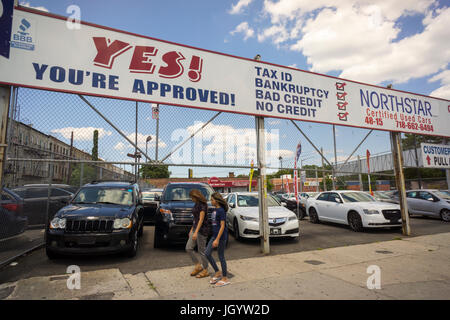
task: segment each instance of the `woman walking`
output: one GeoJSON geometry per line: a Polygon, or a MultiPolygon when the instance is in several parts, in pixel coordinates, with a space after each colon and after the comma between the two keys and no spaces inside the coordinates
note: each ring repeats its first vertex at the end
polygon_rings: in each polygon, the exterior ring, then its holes
{"type": "Polygon", "coordinates": [[[215,285],[216,288],[230,284],[227,277],[227,266],[224,254],[227,241],[228,233],[226,225],[226,213],[228,210],[228,206],[226,202],[222,197],[221,194],[216,192],[211,196],[211,202],[215,209],[212,213],[211,220],[213,234],[208,244],[206,250],[206,256],[214,270],[215,274],[210,281],[210,283],[215,285]],[[220,272],[212,255],[212,249],[218,247],[218,254],[222,269],[222,271],[220,272]]]}
{"type": "Polygon", "coordinates": [[[190,276],[196,276],[196,278],[203,278],[209,276],[208,267],[208,261],[205,255],[205,249],[208,236],[210,232],[210,226],[207,219],[207,200],[199,190],[194,189],[189,194],[195,205],[193,209],[193,225],[189,233],[189,238],[186,245],[186,250],[195,265],[195,267],[190,276]],[[196,245],[198,248],[198,253],[200,256],[200,260],[194,251],[196,245]]]}

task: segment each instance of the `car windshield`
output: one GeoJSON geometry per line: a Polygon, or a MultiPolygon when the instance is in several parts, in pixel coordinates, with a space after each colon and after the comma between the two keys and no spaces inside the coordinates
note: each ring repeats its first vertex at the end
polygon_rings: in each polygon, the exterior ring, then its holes
{"type": "Polygon", "coordinates": [[[391,198],[387,195],[383,193],[378,192],[374,192],[374,196],[379,199],[385,199],[387,200],[391,198]]]}
{"type": "Polygon", "coordinates": [[[190,196],[189,195],[192,190],[196,189],[200,191],[205,197],[209,202],[213,192],[212,189],[206,188],[202,186],[198,186],[192,185],[194,186],[168,186],[165,191],[164,194],[164,200],[167,201],[192,201],[190,196]]]}
{"type": "Polygon", "coordinates": [[[132,206],[134,197],[132,188],[106,187],[87,187],[81,189],[76,196],[73,201],[73,203],[107,203],[132,206]]]}
{"type": "Polygon", "coordinates": [[[159,192],[142,192],[142,195],[143,199],[148,200],[154,200],[156,195],[161,195],[161,193],[159,192]]]}
{"type": "Polygon", "coordinates": [[[448,200],[450,200],[450,193],[449,195],[448,191],[434,191],[434,192],[438,197],[448,200]]]}
{"type": "MultiPolygon", "coordinates": [[[[256,195],[238,195],[237,200],[239,208],[240,207],[257,207],[259,206],[258,195],[254,194],[256,195]]],[[[280,206],[280,203],[273,198],[272,196],[268,195],[267,198],[267,204],[269,207],[272,206],[280,206]]]]}
{"type": "Polygon", "coordinates": [[[370,195],[362,192],[344,192],[346,193],[341,193],[342,199],[343,197],[344,202],[373,202],[377,201],[370,195]]]}

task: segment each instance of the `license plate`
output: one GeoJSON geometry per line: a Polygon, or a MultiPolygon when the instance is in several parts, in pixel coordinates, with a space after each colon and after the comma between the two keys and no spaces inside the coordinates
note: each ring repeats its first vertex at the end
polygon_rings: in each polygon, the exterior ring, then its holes
{"type": "Polygon", "coordinates": [[[273,235],[280,235],[281,233],[281,229],[279,228],[271,228],[270,230],[270,234],[273,235]]]}
{"type": "Polygon", "coordinates": [[[95,244],[95,238],[91,237],[85,237],[87,238],[82,238],[78,239],[78,243],[82,245],[86,245],[95,244]]]}

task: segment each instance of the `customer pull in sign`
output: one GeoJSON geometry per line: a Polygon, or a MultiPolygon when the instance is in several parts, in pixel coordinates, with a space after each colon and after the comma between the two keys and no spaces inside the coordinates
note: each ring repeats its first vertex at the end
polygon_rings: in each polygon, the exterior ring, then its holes
{"type": "Polygon", "coordinates": [[[260,116],[298,120],[391,131],[397,131],[450,137],[450,101],[374,86],[286,67],[186,46],[82,22],[81,30],[66,29],[65,18],[25,8],[15,8],[13,20],[13,43],[9,59],[0,57],[0,83],[65,92],[131,100],[260,116]]]}
{"type": "Polygon", "coordinates": [[[421,147],[422,159],[423,167],[439,168],[446,169],[450,169],[450,145],[441,145],[433,144],[421,143],[421,147]]]}

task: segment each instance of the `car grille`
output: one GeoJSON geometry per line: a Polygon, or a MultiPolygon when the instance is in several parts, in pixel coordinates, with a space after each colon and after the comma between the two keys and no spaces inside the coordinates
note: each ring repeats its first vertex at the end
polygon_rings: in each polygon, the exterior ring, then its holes
{"type": "Polygon", "coordinates": [[[173,209],[172,214],[175,224],[188,225],[192,225],[193,219],[192,211],[188,210],[180,210],[174,211],[173,209]]]}
{"type": "Polygon", "coordinates": [[[382,213],[385,219],[388,220],[397,220],[401,218],[401,214],[400,210],[382,210],[382,213]]]}
{"type": "Polygon", "coordinates": [[[93,233],[97,232],[102,233],[108,233],[112,232],[113,228],[114,222],[113,220],[68,220],[66,223],[65,233],[88,233],[92,232],[93,233]]]}
{"type": "Polygon", "coordinates": [[[279,226],[285,223],[287,219],[285,218],[276,218],[274,219],[269,219],[269,226],[279,226]]]}

